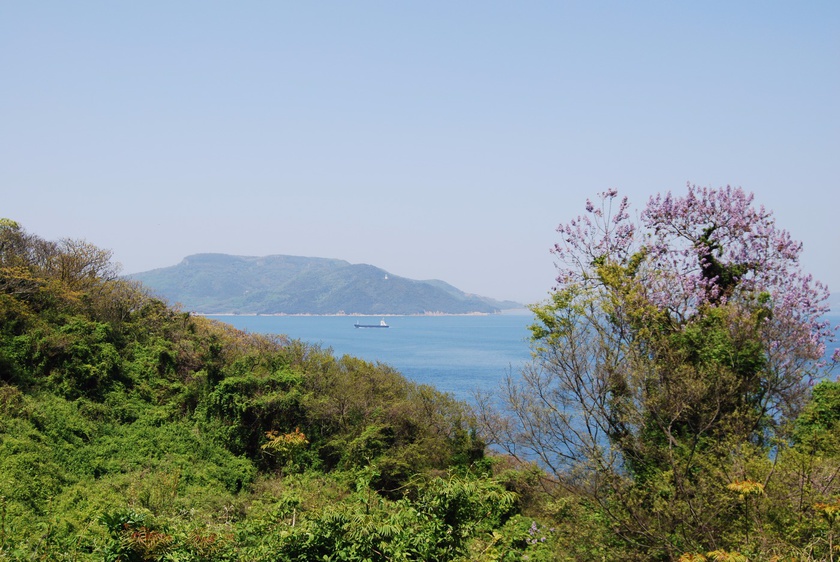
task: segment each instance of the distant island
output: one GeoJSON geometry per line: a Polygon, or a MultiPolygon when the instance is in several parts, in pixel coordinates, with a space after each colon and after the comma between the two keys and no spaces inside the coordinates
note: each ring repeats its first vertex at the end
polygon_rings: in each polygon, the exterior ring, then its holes
{"type": "Polygon", "coordinates": [[[351,263],[337,259],[280,255],[257,257],[210,253],[187,256],[177,265],[134,274],[127,277],[140,281],[156,295],[189,311],[202,314],[377,315],[490,314],[522,307],[519,303],[494,299],[466,293],[441,280],[414,280],[394,275],[372,265],[351,263]]]}

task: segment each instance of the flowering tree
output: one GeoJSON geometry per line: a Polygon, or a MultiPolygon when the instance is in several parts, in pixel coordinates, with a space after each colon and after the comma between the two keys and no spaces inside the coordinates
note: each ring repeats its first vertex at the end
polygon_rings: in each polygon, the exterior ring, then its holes
{"type": "Polygon", "coordinates": [[[562,484],[595,499],[615,523],[622,537],[668,559],[693,548],[718,548],[724,524],[737,507],[725,492],[727,482],[748,480],[749,475],[732,471],[766,455],[785,423],[802,408],[811,381],[825,373],[825,342],[833,333],[822,317],[827,311],[828,289],[800,271],[798,258],[803,246],[777,227],[771,213],[753,204],[753,196],[738,188],[708,189],[689,185],[685,196],[653,196],[636,220],[631,217],[629,202],[613,189],[586,203],[586,213],[557,228],[562,238],[552,250],[557,257],[558,278],[549,302],[533,307],[537,322],[532,326],[535,360],[518,379],[508,378],[506,395],[510,418],[492,418],[484,411],[489,433],[516,454],[539,459],[562,484]]]}

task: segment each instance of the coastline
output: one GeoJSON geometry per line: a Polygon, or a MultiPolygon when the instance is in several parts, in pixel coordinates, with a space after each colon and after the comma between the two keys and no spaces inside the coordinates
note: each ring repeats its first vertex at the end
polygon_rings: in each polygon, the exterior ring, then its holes
{"type": "Polygon", "coordinates": [[[451,313],[441,312],[429,312],[409,314],[393,313],[337,313],[327,314],[305,313],[245,313],[223,312],[190,312],[190,315],[210,317],[257,317],[261,316],[268,317],[346,317],[350,318],[363,317],[424,317],[429,316],[433,317],[438,316],[483,316],[506,315],[527,315],[532,314],[530,310],[526,308],[518,308],[516,309],[507,309],[492,313],[484,312],[451,313]]]}

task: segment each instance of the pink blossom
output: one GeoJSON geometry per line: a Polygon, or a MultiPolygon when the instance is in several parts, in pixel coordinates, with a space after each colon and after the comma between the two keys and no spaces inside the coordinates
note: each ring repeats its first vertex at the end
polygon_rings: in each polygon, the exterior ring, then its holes
{"type": "MultiPolygon", "coordinates": [[[[800,270],[799,259],[803,245],[778,226],[771,212],[754,204],[754,195],[730,186],[717,189],[689,185],[683,195],[668,193],[652,196],[636,221],[630,219],[628,198],[618,199],[618,191],[613,188],[597,195],[600,202],[586,201],[586,213],[557,228],[564,235],[553,251],[557,257],[558,287],[573,284],[598,288],[600,281],[594,270],[595,263],[628,264],[632,256],[645,255],[637,273],[649,301],[667,311],[676,319],[687,320],[705,306],[729,305],[743,308],[745,312],[762,308],[769,312],[760,326],[767,362],[767,370],[781,381],[802,380],[819,372],[827,341],[834,341],[835,330],[823,319],[828,310],[828,288],[800,270]]],[[[831,358],[840,362],[840,355],[836,350],[831,358]]]]}

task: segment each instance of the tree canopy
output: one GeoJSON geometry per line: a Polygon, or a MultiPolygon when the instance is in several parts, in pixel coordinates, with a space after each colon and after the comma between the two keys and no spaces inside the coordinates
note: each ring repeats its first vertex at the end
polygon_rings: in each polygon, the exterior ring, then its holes
{"type": "Polygon", "coordinates": [[[413,384],[387,365],[375,364],[282,336],[249,334],[166,305],[135,282],[119,278],[110,253],[81,240],[48,241],[28,233],[13,220],[0,220],[0,560],[220,561],[249,560],[454,560],[475,548],[486,548],[491,531],[504,531],[513,549],[524,552],[529,546],[516,539],[521,523],[505,530],[516,514],[515,495],[495,479],[465,405],[429,387],[413,384]]]}
{"type": "Polygon", "coordinates": [[[730,523],[749,496],[774,484],[773,465],[788,454],[785,448],[793,443],[789,428],[807,402],[812,383],[826,376],[825,344],[835,333],[826,321],[828,288],[800,271],[798,258],[803,246],[777,226],[771,212],[754,205],[753,196],[738,188],[700,188],[689,185],[685,194],[653,196],[636,219],[631,216],[629,200],[610,189],[595,202],[586,200],[586,213],[558,226],[560,239],[552,250],[557,258],[557,283],[548,302],[534,306],[533,345],[535,361],[519,377],[509,376],[505,394],[508,416],[486,414],[487,433],[514,455],[539,460],[562,488],[595,502],[622,541],[651,559],[674,559],[685,553],[714,551],[723,547],[757,554],[761,548],[741,535],[733,539],[730,523]],[[744,482],[758,482],[746,492],[744,482]]]}
{"type": "Polygon", "coordinates": [[[81,240],[44,241],[10,220],[0,220],[0,560],[218,561],[301,560],[371,561],[402,560],[829,560],[836,557],[840,503],[840,383],[828,380],[824,346],[834,333],[825,320],[827,289],[798,270],[800,246],[740,189],[689,189],[687,195],[655,197],[634,221],[627,202],[609,190],[581,216],[560,227],[558,282],[548,302],[534,306],[534,363],[507,381],[505,407],[470,408],[429,387],[413,384],[387,365],[334,355],[329,349],[277,335],[250,334],[167,305],[119,275],[110,253],[81,240]]]}

